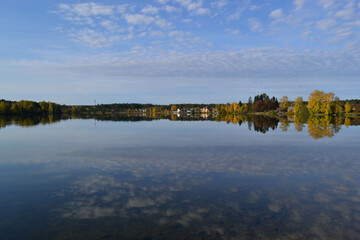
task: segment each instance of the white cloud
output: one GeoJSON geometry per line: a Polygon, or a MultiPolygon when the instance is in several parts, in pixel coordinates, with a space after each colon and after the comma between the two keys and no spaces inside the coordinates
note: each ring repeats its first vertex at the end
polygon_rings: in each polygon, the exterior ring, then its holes
{"type": "Polygon", "coordinates": [[[250,26],[251,31],[256,32],[261,32],[263,31],[262,24],[259,19],[254,18],[250,18],[249,20],[248,18],[248,22],[250,26]]]}
{"type": "Polygon", "coordinates": [[[169,28],[173,25],[171,23],[163,19],[159,18],[155,20],[155,25],[159,26],[157,27],[165,28],[169,28]]]}
{"type": "Polygon", "coordinates": [[[357,20],[353,22],[346,23],[345,25],[356,27],[360,27],[360,19],[358,20],[357,20]]]}
{"type": "Polygon", "coordinates": [[[58,8],[63,11],[68,13],[66,14],[81,16],[86,17],[96,15],[110,15],[114,14],[115,6],[109,5],[110,6],[93,3],[81,3],[79,4],[60,4],[59,3],[58,8]]]}
{"type": "Polygon", "coordinates": [[[122,5],[118,5],[116,9],[117,12],[121,14],[125,14],[128,7],[128,5],[124,4],[122,5]]]}
{"type": "Polygon", "coordinates": [[[158,8],[150,5],[147,6],[141,10],[142,13],[147,14],[157,14],[159,10],[158,8]]]}
{"type": "Polygon", "coordinates": [[[312,34],[313,36],[313,32],[311,31],[305,31],[303,32],[302,32],[301,36],[305,39],[309,39],[312,34]]]}
{"type": "MultiPolygon", "coordinates": [[[[251,87],[259,83],[265,88],[273,89],[275,83],[283,89],[294,90],[294,86],[309,86],[304,90],[308,93],[317,88],[325,85],[330,89],[334,88],[338,92],[350,85],[358,86],[360,71],[360,53],[357,49],[351,50],[317,51],[311,52],[298,52],[293,49],[269,48],[258,48],[239,51],[220,52],[197,52],[186,54],[179,52],[172,55],[160,55],[147,60],[139,60],[138,53],[104,56],[95,56],[66,63],[57,63],[35,62],[26,66],[22,63],[16,63],[16,70],[11,73],[13,78],[22,74],[27,74],[28,78],[35,79],[44,79],[45,83],[49,81],[49,76],[54,76],[54,83],[60,80],[55,76],[61,76],[61,83],[65,82],[63,88],[68,88],[69,94],[76,94],[72,79],[77,79],[76,85],[85,93],[111,93],[115,95],[122,93],[132,94],[142,99],[140,93],[149,93],[154,89],[161,88],[165,93],[176,89],[178,83],[201,87],[202,91],[215,91],[223,89],[220,95],[237,87],[244,88],[244,92],[251,91],[251,87]],[[301,76],[301,83],[299,83],[299,76],[301,76]]],[[[60,90],[46,84],[42,90],[48,94],[60,93],[60,90]]],[[[8,63],[1,62],[0,68],[14,69],[14,65],[10,68],[8,63]]],[[[297,89],[295,94],[300,94],[301,89],[297,89]]]]}
{"type": "Polygon", "coordinates": [[[109,47],[113,45],[115,41],[117,41],[121,39],[121,37],[119,36],[112,36],[106,37],[103,33],[95,31],[95,30],[86,28],[86,29],[81,30],[73,33],[72,36],[76,42],[77,42],[83,45],[93,48],[100,48],[109,47]]]}
{"type": "Polygon", "coordinates": [[[354,35],[354,31],[351,28],[345,27],[341,28],[337,28],[335,31],[335,34],[336,38],[334,40],[336,41],[334,42],[339,41],[352,37],[354,35]]]}
{"type": "Polygon", "coordinates": [[[184,7],[189,11],[195,10],[196,9],[202,7],[202,3],[203,4],[201,0],[197,1],[197,2],[190,0],[174,0],[184,7]]]}
{"type": "Polygon", "coordinates": [[[109,31],[114,32],[122,32],[124,31],[118,24],[113,22],[114,21],[107,20],[103,20],[105,21],[101,21],[100,24],[102,26],[109,31]]]}
{"type": "Polygon", "coordinates": [[[197,15],[203,15],[208,14],[211,12],[210,9],[204,8],[202,7],[203,3],[203,1],[201,0],[194,1],[190,0],[175,0],[175,2],[179,3],[182,7],[186,8],[188,11],[193,13],[197,15]]]}
{"type": "Polygon", "coordinates": [[[324,9],[328,9],[333,7],[335,4],[335,0],[319,0],[320,2],[320,3],[324,9]]]}
{"type": "Polygon", "coordinates": [[[325,20],[321,20],[316,23],[317,30],[318,29],[324,31],[329,29],[337,25],[337,22],[335,20],[331,19],[323,19],[325,20]]]}
{"type": "Polygon", "coordinates": [[[170,31],[168,35],[171,37],[175,37],[173,36],[180,37],[178,36],[183,37],[184,36],[184,32],[180,31],[170,31]]]}
{"type": "Polygon", "coordinates": [[[337,11],[335,14],[335,16],[343,19],[348,20],[353,18],[355,14],[355,3],[353,2],[349,2],[349,3],[345,5],[345,7],[341,10],[337,11]]]}
{"type": "Polygon", "coordinates": [[[192,19],[186,18],[188,19],[182,19],[182,23],[183,22],[188,24],[192,22],[192,19]]]}
{"type": "Polygon", "coordinates": [[[161,4],[166,4],[169,0],[159,0],[157,1],[161,4]]]}
{"type": "Polygon", "coordinates": [[[237,9],[234,13],[229,15],[227,19],[227,20],[232,21],[234,21],[240,19],[241,16],[245,9],[243,8],[239,8],[241,9],[237,9]]]}
{"type": "Polygon", "coordinates": [[[63,18],[69,21],[79,24],[85,24],[94,25],[95,17],[106,16],[111,16],[116,13],[117,7],[113,5],[103,5],[95,3],[82,3],[78,4],[57,4],[58,10],[54,12],[62,15],[63,18]]]}
{"type": "Polygon", "coordinates": [[[130,24],[137,25],[143,25],[141,24],[148,25],[150,24],[156,19],[153,17],[142,14],[126,14],[124,17],[126,21],[130,24]]]}
{"type": "Polygon", "coordinates": [[[251,5],[249,9],[252,11],[254,11],[260,8],[260,6],[256,5],[251,5]]]}
{"type": "Polygon", "coordinates": [[[278,20],[284,17],[284,13],[283,13],[282,9],[278,8],[280,9],[273,10],[270,14],[269,16],[277,20],[278,20]]]}
{"type": "Polygon", "coordinates": [[[225,32],[227,32],[233,35],[239,35],[240,33],[240,31],[236,29],[235,30],[233,29],[225,29],[225,32]]]}
{"type": "Polygon", "coordinates": [[[211,5],[213,7],[219,8],[220,9],[227,5],[227,0],[217,0],[219,1],[212,2],[211,5]]]}
{"type": "Polygon", "coordinates": [[[176,8],[176,7],[168,5],[167,4],[164,8],[166,12],[171,13],[179,10],[176,8]]]}
{"type": "MultiPolygon", "coordinates": [[[[165,34],[161,31],[157,31],[151,30],[149,33],[150,36],[155,37],[163,37],[164,35],[165,34]]],[[[157,43],[155,42],[160,43],[161,43],[161,41],[156,41],[151,43],[157,43]]]]}
{"type": "Polygon", "coordinates": [[[295,10],[299,10],[302,9],[303,6],[305,2],[305,0],[294,0],[295,10]]]}
{"type": "Polygon", "coordinates": [[[210,9],[204,8],[199,8],[195,10],[195,13],[198,15],[205,15],[210,13],[210,9]]]}

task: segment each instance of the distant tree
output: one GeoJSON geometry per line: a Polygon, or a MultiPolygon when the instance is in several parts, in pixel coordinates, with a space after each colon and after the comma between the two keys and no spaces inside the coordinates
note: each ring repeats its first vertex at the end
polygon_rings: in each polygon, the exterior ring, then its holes
{"type": "Polygon", "coordinates": [[[287,96],[283,96],[280,100],[280,108],[286,110],[284,109],[288,109],[290,105],[289,102],[289,100],[287,96]]]}
{"type": "Polygon", "coordinates": [[[0,104],[0,114],[6,114],[8,112],[8,108],[6,102],[5,101],[1,101],[0,104]]]}
{"type": "Polygon", "coordinates": [[[266,99],[264,103],[264,108],[266,112],[273,110],[276,110],[277,106],[276,108],[276,102],[274,96],[273,99],[269,100],[271,99],[266,99]]]}
{"type": "Polygon", "coordinates": [[[308,110],[306,106],[303,102],[303,98],[301,97],[297,97],[294,103],[294,112],[295,116],[299,122],[306,122],[309,114],[308,110]]]}
{"type": "Polygon", "coordinates": [[[260,94],[262,95],[256,95],[254,99],[254,103],[255,102],[259,100],[263,102],[265,102],[268,98],[269,100],[269,96],[265,93],[260,94]]]}
{"type": "Polygon", "coordinates": [[[351,104],[347,101],[345,105],[345,113],[350,113],[352,108],[351,104]]]}
{"type": "Polygon", "coordinates": [[[47,102],[43,101],[39,103],[41,111],[43,112],[47,112],[49,108],[49,104],[47,102]]]}
{"type": "Polygon", "coordinates": [[[257,100],[254,104],[254,111],[257,112],[264,112],[265,108],[264,106],[264,102],[261,100],[257,100]]]}
{"type": "Polygon", "coordinates": [[[253,112],[253,103],[251,95],[248,100],[247,107],[248,105],[248,110],[249,112],[253,112]]]}
{"type": "Polygon", "coordinates": [[[54,112],[54,108],[53,103],[49,103],[48,113],[49,111],[49,113],[53,113],[54,112]]]}
{"type": "Polygon", "coordinates": [[[338,114],[342,113],[344,109],[343,108],[342,103],[339,98],[340,97],[335,97],[335,99],[333,103],[334,107],[334,111],[337,115],[338,114]]]}
{"type": "Polygon", "coordinates": [[[15,102],[16,103],[12,103],[10,110],[10,112],[14,114],[18,114],[21,113],[21,108],[19,103],[15,102]]]}
{"type": "Polygon", "coordinates": [[[247,108],[247,104],[246,106],[245,104],[241,106],[239,110],[240,113],[242,113],[246,112],[247,108]]]}
{"type": "Polygon", "coordinates": [[[302,97],[298,97],[295,99],[294,106],[294,113],[297,114],[304,106],[303,99],[302,97]]]}
{"type": "Polygon", "coordinates": [[[232,105],[232,112],[237,113],[238,112],[240,108],[238,104],[239,103],[234,102],[232,105]]]}
{"type": "Polygon", "coordinates": [[[171,105],[171,111],[177,111],[177,109],[178,109],[176,105],[171,105]]]}
{"type": "Polygon", "coordinates": [[[308,107],[310,114],[324,113],[328,115],[332,113],[331,106],[331,104],[334,98],[335,94],[331,92],[327,93],[324,92],[319,90],[315,90],[309,95],[308,107]]]}

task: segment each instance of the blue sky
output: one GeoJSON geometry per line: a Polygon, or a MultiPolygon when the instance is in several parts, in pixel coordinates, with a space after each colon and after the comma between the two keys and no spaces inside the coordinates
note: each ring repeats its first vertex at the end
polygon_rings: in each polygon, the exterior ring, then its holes
{"type": "Polygon", "coordinates": [[[182,102],[195,102],[199,103],[245,101],[250,97],[263,92],[280,97],[287,94],[292,100],[299,96],[306,98],[315,89],[333,92],[342,99],[360,98],[360,0],[237,0],[173,0],[125,1],[120,0],[78,1],[39,0],[35,1],[4,0],[0,9],[0,98],[15,100],[27,99],[39,101],[48,100],[64,104],[92,104],[95,98],[98,103],[131,102],[168,104],[182,102]]]}

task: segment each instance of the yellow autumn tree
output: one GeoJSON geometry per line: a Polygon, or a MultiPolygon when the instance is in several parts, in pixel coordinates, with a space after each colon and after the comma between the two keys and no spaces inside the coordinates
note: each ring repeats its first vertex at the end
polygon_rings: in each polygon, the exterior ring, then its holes
{"type": "Polygon", "coordinates": [[[238,103],[234,102],[233,104],[232,102],[232,112],[236,113],[237,112],[238,112],[240,108],[238,103]]]}
{"type": "Polygon", "coordinates": [[[177,109],[178,109],[176,105],[171,105],[171,111],[177,111],[177,109]]]}
{"type": "Polygon", "coordinates": [[[315,139],[318,139],[326,137],[332,137],[335,135],[334,134],[331,127],[330,120],[331,120],[329,116],[327,116],[323,118],[321,117],[310,117],[308,120],[308,131],[309,135],[315,139]]]}
{"type": "Polygon", "coordinates": [[[348,128],[351,124],[351,119],[347,117],[346,116],[344,123],[345,127],[348,128]]]}
{"type": "Polygon", "coordinates": [[[350,113],[352,108],[351,104],[348,102],[346,102],[345,107],[345,113],[350,113]]]}
{"type": "Polygon", "coordinates": [[[295,115],[293,119],[294,123],[294,125],[295,129],[299,132],[301,132],[303,128],[303,124],[297,116],[295,115]]]}
{"type": "Polygon", "coordinates": [[[290,105],[289,102],[288,96],[283,96],[280,100],[280,108],[284,109],[288,109],[290,105]]]}
{"type": "Polygon", "coordinates": [[[308,104],[308,109],[311,115],[312,114],[324,113],[328,115],[332,113],[331,108],[331,104],[334,98],[335,94],[331,92],[327,93],[324,92],[319,90],[315,90],[310,94],[308,104]]]}
{"type": "Polygon", "coordinates": [[[289,122],[288,118],[281,118],[279,119],[280,121],[280,129],[284,132],[286,132],[287,131],[289,126],[289,122]]]}

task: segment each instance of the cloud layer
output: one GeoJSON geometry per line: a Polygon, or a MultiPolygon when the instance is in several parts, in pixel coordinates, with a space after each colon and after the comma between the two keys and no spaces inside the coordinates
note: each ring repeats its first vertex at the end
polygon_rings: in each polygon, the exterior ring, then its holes
{"type": "Polygon", "coordinates": [[[108,102],[122,101],[116,96],[121,95],[128,101],[150,101],[167,103],[177,101],[194,101],[198,102],[217,101],[230,101],[234,98],[245,100],[248,96],[262,92],[270,92],[281,95],[286,94],[293,98],[306,95],[316,88],[335,92],[342,98],[356,98],[359,90],[359,72],[360,8],[358,0],[319,0],[315,1],[297,0],[281,4],[252,0],[237,1],[217,0],[212,1],[192,0],[159,0],[146,3],[138,1],[110,2],[57,3],[48,10],[49,17],[54,20],[49,26],[55,38],[61,39],[54,45],[45,39],[46,44],[30,45],[29,40],[20,42],[24,45],[19,48],[16,39],[9,39],[2,49],[10,54],[1,58],[3,86],[6,87],[4,97],[11,99],[20,98],[44,99],[50,96],[54,101],[80,103],[84,96],[90,99],[101,98],[108,102]],[[28,87],[22,89],[17,88],[18,83],[28,87]],[[61,92],[67,89],[65,98],[61,92]],[[24,90],[34,88],[31,92],[24,90]]]}

